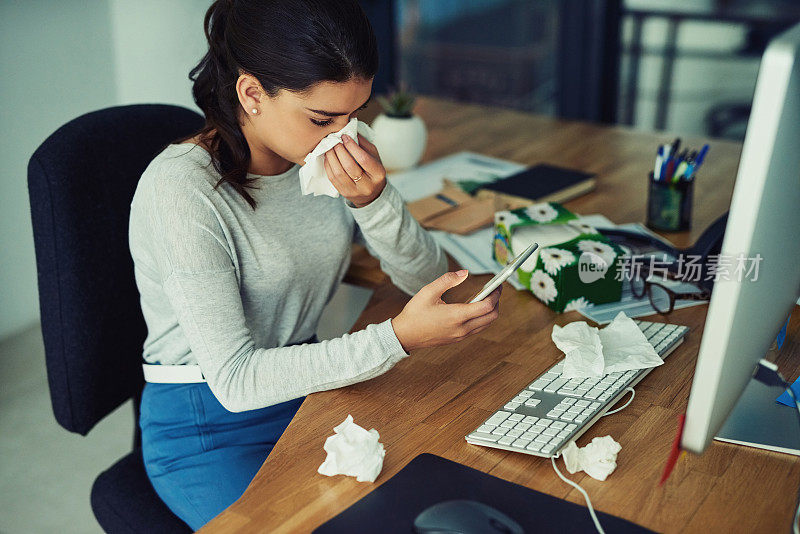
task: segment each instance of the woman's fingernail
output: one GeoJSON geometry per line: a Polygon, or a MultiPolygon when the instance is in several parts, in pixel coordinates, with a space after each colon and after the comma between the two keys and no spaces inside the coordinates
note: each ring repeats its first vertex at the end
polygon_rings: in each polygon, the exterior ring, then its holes
{"type": "Polygon", "coordinates": [[[346,141],[352,141],[352,137],[351,139],[347,134],[342,134],[342,138],[346,141]]]}
{"type": "Polygon", "coordinates": [[[460,277],[466,276],[465,275],[469,272],[465,269],[463,269],[456,272],[456,274],[460,277]]]}

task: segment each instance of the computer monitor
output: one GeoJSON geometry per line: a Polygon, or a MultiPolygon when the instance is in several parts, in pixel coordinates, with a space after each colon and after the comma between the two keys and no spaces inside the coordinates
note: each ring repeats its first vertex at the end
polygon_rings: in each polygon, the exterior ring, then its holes
{"type": "Polygon", "coordinates": [[[681,442],[682,448],[697,453],[703,452],[727,418],[752,375],[758,361],[764,357],[800,296],[800,23],[774,39],[767,48],[762,59],[720,256],[736,264],[739,256],[759,266],[757,276],[722,276],[715,282],[699,351],[681,442]]]}

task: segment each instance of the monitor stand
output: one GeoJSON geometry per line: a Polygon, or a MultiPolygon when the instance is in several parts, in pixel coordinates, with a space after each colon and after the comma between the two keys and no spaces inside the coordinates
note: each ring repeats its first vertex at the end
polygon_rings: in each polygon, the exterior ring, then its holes
{"type": "Polygon", "coordinates": [[[718,434],[714,439],[720,441],[738,444],[800,456],[800,420],[796,409],[776,402],[777,397],[784,391],[780,388],[766,385],[751,378],[744,392],[718,434]]]}

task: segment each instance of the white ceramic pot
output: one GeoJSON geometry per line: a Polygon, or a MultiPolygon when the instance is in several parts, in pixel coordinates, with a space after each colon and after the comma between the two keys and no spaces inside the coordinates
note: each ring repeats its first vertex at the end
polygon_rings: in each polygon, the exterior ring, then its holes
{"type": "Polygon", "coordinates": [[[373,120],[370,126],[375,132],[375,144],[377,148],[382,162],[387,171],[398,170],[412,167],[420,161],[427,142],[427,129],[421,118],[415,115],[407,118],[390,117],[382,113],[373,120]]]}

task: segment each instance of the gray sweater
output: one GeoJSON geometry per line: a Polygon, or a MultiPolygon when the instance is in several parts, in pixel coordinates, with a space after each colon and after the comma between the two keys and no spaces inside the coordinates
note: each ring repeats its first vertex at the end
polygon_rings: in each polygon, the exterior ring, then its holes
{"type": "Polygon", "coordinates": [[[447,271],[447,257],[426,231],[411,217],[396,189],[388,182],[379,196],[368,205],[357,209],[340,197],[300,195],[299,164],[276,176],[256,176],[258,189],[249,190],[258,204],[255,211],[228,183],[213,187],[220,177],[211,164],[210,154],[196,144],[171,144],[158,155],[142,174],[131,204],[129,242],[141,304],[148,331],[142,352],[146,364],[198,364],[215,396],[226,409],[233,412],[262,408],[314,392],[341,387],[380,375],[408,355],[399,343],[389,319],[351,334],[317,343],[285,346],[314,336],[321,313],[348,269],[353,241],[363,243],[399,289],[411,295],[447,271]]]}

